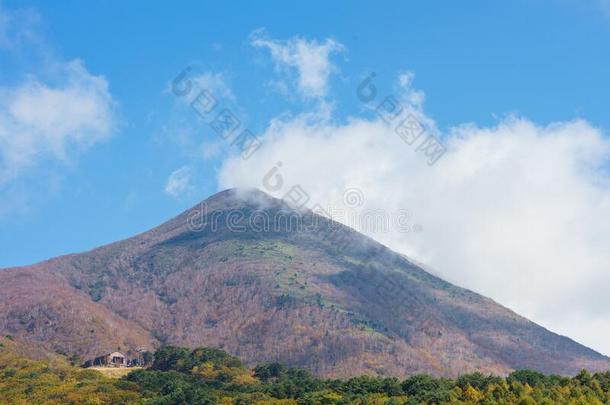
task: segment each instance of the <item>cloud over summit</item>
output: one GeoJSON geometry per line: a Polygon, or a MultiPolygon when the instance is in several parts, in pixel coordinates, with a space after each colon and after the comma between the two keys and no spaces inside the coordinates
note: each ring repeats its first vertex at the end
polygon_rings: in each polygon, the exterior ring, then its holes
{"type": "MultiPolygon", "coordinates": [[[[382,209],[389,213],[406,208],[424,231],[407,233],[394,230],[378,233],[360,229],[396,250],[434,269],[444,278],[489,296],[557,332],[568,335],[607,354],[610,350],[606,337],[610,331],[610,309],[605,304],[606,287],[609,283],[610,242],[610,177],[607,169],[610,161],[610,139],[601,130],[584,120],[571,120],[541,125],[519,116],[508,116],[489,128],[466,122],[440,133],[447,147],[445,155],[433,166],[429,166],[423,156],[400,139],[392,127],[376,116],[370,118],[350,117],[342,123],[329,117],[314,119],[305,113],[273,120],[261,136],[264,141],[262,148],[248,162],[236,157],[225,160],[219,175],[219,187],[258,187],[281,198],[292,185],[300,185],[310,196],[312,202],[327,207],[343,206],[342,193],[349,188],[361,189],[366,201],[360,209],[382,209]],[[285,184],[279,191],[265,190],[261,179],[280,161],[279,172],[285,184]]],[[[423,110],[424,93],[412,89],[413,75],[402,75],[398,80],[402,93],[396,97],[432,130],[437,132],[434,122],[423,110]]],[[[278,50],[279,58],[288,58],[283,50],[278,50]]]]}

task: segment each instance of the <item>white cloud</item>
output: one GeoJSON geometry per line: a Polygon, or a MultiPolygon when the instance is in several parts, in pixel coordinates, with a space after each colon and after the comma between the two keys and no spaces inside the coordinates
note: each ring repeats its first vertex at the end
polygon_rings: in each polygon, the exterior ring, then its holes
{"type": "Polygon", "coordinates": [[[412,84],[415,78],[415,74],[409,70],[398,75],[398,84],[399,82],[398,93],[402,95],[401,99],[402,103],[407,105],[417,111],[422,111],[423,105],[425,100],[425,96],[424,92],[417,90],[413,88],[412,84]]]}
{"type": "Polygon", "coordinates": [[[336,71],[336,67],[329,59],[331,54],[343,51],[344,47],[333,39],[327,39],[321,43],[315,40],[310,41],[296,36],[288,40],[272,40],[265,37],[263,31],[259,30],[253,33],[251,37],[251,44],[256,47],[267,48],[278,68],[295,68],[298,76],[298,88],[305,97],[317,98],[325,96],[327,92],[329,75],[336,71]]]}
{"type": "Polygon", "coordinates": [[[108,89],[108,83],[104,77],[91,75],[80,60],[61,62],[54,57],[39,32],[40,17],[36,11],[31,9],[4,9],[0,2],[0,46],[8,66],[13,59],[20,61],[14,67],[19,71],[25,69],[39,73],[27,75],[19,84],[0,84],[0,186],[21,175],[24,169],[35,166],[45,159],[68,161],[73,153],[109,136],[115,125],[113,109],[114,103],[108,89]]]}
{"type": "MultiPolygon", "coordinates": [[[[277,162],[282,162],[279,172],[283,180],[282,188],[272,193],[281,198],[293,185],[300,185],[311,195],[311,201],[327,206],[344,207],[343,190],[352,187],[361,189],[366,200],[359,210],[381,208],[391,215],[407,208],[412,214],[411,221],[422,226],[422,233],[401,233],[395,228],[384,234],[361,229],[387,245],[425,264],[445,278],[491,297],[555,331],[609,354],[610,308],[607,304],[607,287],[610,283],[610,214],[610,176],[607,169],[610,158],[610,140],[587,122],[579,120],[540,126],[524,118],[510,117],[490,128],[467,124],[451,129],[444,137],[448,152],[433,166],[427,166],[425,157],[400,139],[389,125],[378,119],[353,119],[340,126],[325,119],[312,120],[300,116],[293,119],[274,120],[263,135],[263,147],[247,161],[235,157],[225,161],[219,175],[220,187],[247,186],[265,189],[261,180],[277,162]]],[[[403,76],[400,81],[406,91],[397,98],[412,101],[407,111],[418,111],[424,96],[412,98],[411,78],[403,76]]],[[[434,129],[433,122],[422,113],[420,117],[434,129]]]]}
{"type": "Polygon", "coordinates": [[[106,138],[110,135],[116,124],[113,110],[114,102],[108,90],[108,83],[104,77],[91,75],[78,59],[58,65],[59,84],[51,85],[31,76],[18,86],[12,87],[0,87],[0,182],[9,180],[19,175],[23,169],[35,165],[40,159],[49,158],[64,160],[69,159],[70,151],[78,151],[106,138]]]}
{"type": "Polygon", "coordinates": [[[191,179],[192,175],[191,171],[188,167],[184,166],[176,170],[171,173],[167,181],[165,188],[165,192],[169,195],[175,198],[178,198],[186,192],[192,189],[191,179]]]}

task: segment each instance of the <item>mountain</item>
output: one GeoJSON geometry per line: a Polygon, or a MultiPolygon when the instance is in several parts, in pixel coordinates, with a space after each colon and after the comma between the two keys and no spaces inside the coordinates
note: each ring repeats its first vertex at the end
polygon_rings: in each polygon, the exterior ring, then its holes
{"type": "Polygon", "coordinates": [[[514,369],[529,368],[547,373],[574,374],[584,367],[591,370],[610,369],[610,359],[569,339],[553,333],[485,297],[446,282],[426,272],[415,263],[354,230],[306,210],[296,210],[257,190],[231,190],[222,191],[173,219],[145,233],[83,253],[63,256],[30,266],[0,270],[0,332],[32,345],[89,358],[118,348],[131,354],[138,347],[153,348],[163,344],[218,347],[242,358],[249,364],[272,360],[307,368],[321,376],[346,377],[364,373],[400,376],[423,372],[446,377],[477,370],[486,373],[505,374],[514,369]]]}

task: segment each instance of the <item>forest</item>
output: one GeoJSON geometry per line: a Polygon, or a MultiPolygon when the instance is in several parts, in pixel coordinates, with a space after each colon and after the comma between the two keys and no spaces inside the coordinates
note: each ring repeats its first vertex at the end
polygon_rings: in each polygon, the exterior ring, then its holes
{"type": "Polygon", "coordinates": [[[610,372],[592,374],[584,370],[574,377],[546,375],[530,370],[518,370],[505,377],[492,376],[479,373],[465,374],[456,379],[438,378],[428,375],[414,375],[402,380],[387,377],[361,376],[345,380],[317,378],[307,371],[288,367],[278,363],[265,363],[249,369],[237,358],[221,350],[213,348],[198,348],[193,350],[180,347],[166,346],[157,350],[149,367],[132,371],[118,380],[105,377],[100,372],[71,365],[68,359],[31,360],[11,350],[11,346],[0,342],[0,404],[153,404],[157,405],[184,404],[357,404],[386,405],[409,404],[610,404],[610,372]]]}

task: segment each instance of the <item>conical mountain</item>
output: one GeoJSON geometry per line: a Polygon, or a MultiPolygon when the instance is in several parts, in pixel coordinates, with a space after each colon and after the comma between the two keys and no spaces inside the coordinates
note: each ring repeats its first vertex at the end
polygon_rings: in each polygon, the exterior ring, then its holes
{"type": "Polygon", "coordinates": [[[119,347],[129,353],[142,346],[150,349],[162,344],[219,347],[249,362],[278,361],[308,369],[322,376],[346,377],[364,373],[399,376],[422,372],[448,376],[474,371],[504,374],[514,369],[529,368],[549,373],[574,374],[584,367],[591,370],[610,369],[610,359],[571,340],[548,331],[487,298],[439,279],[399,254],[352,229],[305,210],[297,211],[258,190],[230,190],[220,192],[162,225],[140,235],[83,253],[60,257],[30,266],[0,270],[0,333],[55,351],[63,351],[89,358],[119,347]]]}

